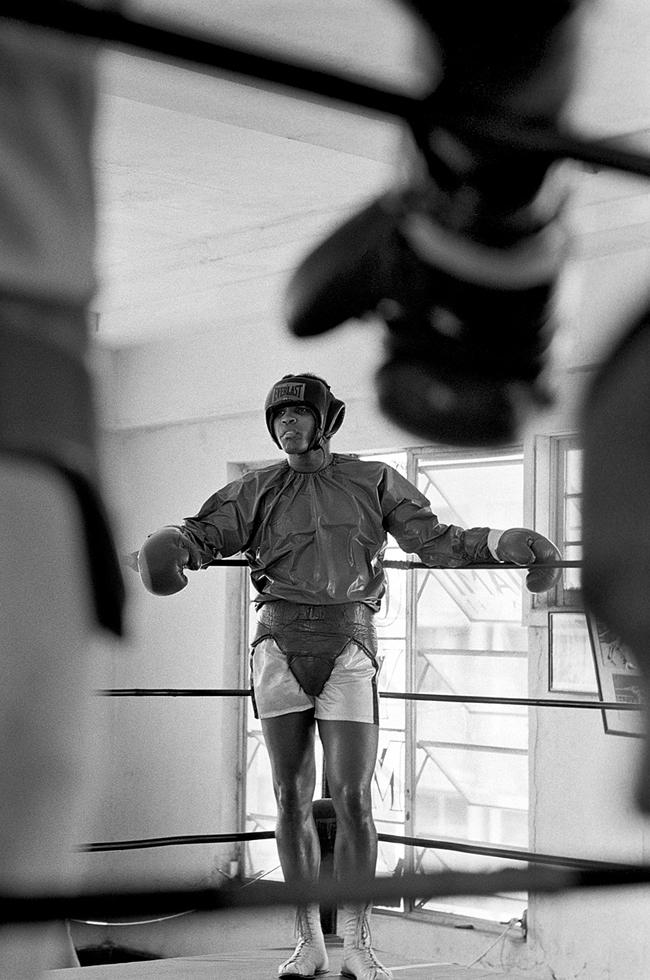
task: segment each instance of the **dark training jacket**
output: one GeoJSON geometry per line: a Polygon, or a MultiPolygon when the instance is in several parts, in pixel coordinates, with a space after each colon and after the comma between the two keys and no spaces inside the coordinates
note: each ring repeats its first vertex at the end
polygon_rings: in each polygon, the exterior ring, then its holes
{"type": "Polygon", "coordinates": [[[296,472],[284,461],[250,472],[211,495],[195,516],[186,518],[180,530],[198,547],[203,565],[242,552],[250,567],[258,604],[279,600],[316,605],[362,602],[378,611],[386,587],[382,561],[389,532],[407,554],[415,554],[424,564],[458,568],[480,562],[496,562],[487,546],[488,528],[464,528],[439,523],[426,497],[394,468],[380,461],[363,461],[352,455],[333,454],[327,465],[313,473],[296,472]]]}

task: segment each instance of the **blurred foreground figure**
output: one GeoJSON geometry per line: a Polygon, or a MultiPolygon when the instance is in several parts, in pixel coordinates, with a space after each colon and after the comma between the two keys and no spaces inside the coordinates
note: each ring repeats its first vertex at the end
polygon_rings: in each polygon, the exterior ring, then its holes
{"type": "Polygon", "coordinates": [[[527,412],[551,400],[541,377],[545,351],[552,337],[554,291],[563,260],[565,242],[559,216],[565,194],[544,153],[488,143],[463,131],[464,119],[487,116],[528,125],[557,125],[570,95],[577,56],[577,0],[538,0],[534,3],[410,3],[426,24],[418,53],[430,67],[432,82],[442,76],[432,96],[430,114],[406,151],[408,178],[356,214],[313,251],[297,270],[288,288],[287,315],[291,332],[302,337],[320,334],[354,317],[377,316],[387,327],[387,361],[378,374],[379,399],[385,414],[418,437],[445,443],[487,445],[511,441],[527,412]]]}
{"type": "Polygon", "coordinates": [[[584,452],[583,524],[584,559],[583,586],[586,603],[630,649],[644,679],[646,747],[637,789],[637,801],[642,811],[650,815],[650,752],[647,745],[650,728],[650,521],[650,306],[639,318],[599,371],[586,400],[583,424],[584,452]]]}
{"type": "MultiPolygon", "coordinates": [[[[102,628],[121,633],[122,582],[99,496],[91,386],[86,364],[87,304],[93,292],[94,207],[91,174],[91,141],[94,104],[93,52],[89,47],[62,35],[3,22],[0,37],[0,491],[0,548],[6,564],[0,587],[0,643],[3,673],[0,689],[0,886],[4,893],[33,894],[77,888],[72,871],[72,847],[79,842],[79,820],[87,806],[83,734],[90,697],[89,684],[93,642],[102,628]]],[[[79,965],[63,924],[0,927],[0,977],[4,980],[31,980],[44,970],[79,965]]]]}

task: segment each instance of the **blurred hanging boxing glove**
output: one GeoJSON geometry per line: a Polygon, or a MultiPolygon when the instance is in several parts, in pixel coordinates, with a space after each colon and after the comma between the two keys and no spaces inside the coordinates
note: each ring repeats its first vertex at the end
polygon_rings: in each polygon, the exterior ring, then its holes
{"type": "MultiPolygon", "coordinates": [[[[525,566],[558,562],[561,558],[560,550],[549,540],[534,530],[524,528],[511,528],[500,532],[490,531],[489,548],[498,560],[525,566]]],[[[554,587],[560,577],[562,569],[558,567],[532,567],[526,577],[526,589],[532,593],[544,593],[554,587]]]]}
{"type": "Polygon", "coordinates": [[[505,443],[514,437],[524,416],[535,406],[548,404],[551,396],[540,378],[553,329],[554,290],[564,257],[565,235],[559,220],[565,192],[548,173],[551,161],[541,152],[491,141],[465,125],[470,117],[517,122],[521,125],[556,125],[570,92],[576,48],[572,0],[560,0],[535,6],[507,3],[486,8],[472,3],[411,5],[426,17],[432,78],[436,64],[443,76],[431,100],[431,117],[422,132],[416,132],[408,157],[408,181],[367,206],[341,226],[303,261],[288,284],[287,317],[291,332],[302,337],[319,334],[353,318],[375,315],[387,326],[387,361],[378,374],[379,400],[386,415],[421,438],[455,444],[480,445],[505,443]]]}
{"type": "Polygon", "coordinates": [[[185,567],[195,570],[201,567],[201,559],[193,543],[175,527],[168,526],[160,529],[149,536],[138,553],[138,569],[145,588],[154,595],[165,596],[175,594],[187,586],[188,580],[184,573],[185,567]]]}

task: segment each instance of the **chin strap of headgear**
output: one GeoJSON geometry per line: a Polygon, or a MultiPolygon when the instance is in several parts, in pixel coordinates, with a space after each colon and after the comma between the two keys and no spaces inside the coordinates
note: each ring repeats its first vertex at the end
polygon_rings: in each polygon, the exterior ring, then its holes
{"type": "Polygon", "coordinates": [[[278,409],[289,405],[304,404],[313,412],[316,423],[316,428],[308,450],[323,448],[323,442],[328,441],[341,425],[345,414],[345,404],[333,395],[329,385],[321,378],[309,374],[285,375],[272,387],[265,401],[265,417],[267,428],[274,442],[280,446],[274,431],[274,418],[278,409]]]}

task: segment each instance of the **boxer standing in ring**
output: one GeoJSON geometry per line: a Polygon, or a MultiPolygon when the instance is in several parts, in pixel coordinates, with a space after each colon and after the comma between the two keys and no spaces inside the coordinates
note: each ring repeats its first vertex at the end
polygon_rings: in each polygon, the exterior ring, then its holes
{"type": "MultiPolygon", "coordinates": [[[[431,566],[464,567],[483,562],[528,564],[559,559],[557,547],[534,531],[517,527],[505,531],[440,524],[422,493],[388,464],[330,452],[330,439],[343,422],[345,407],[320,377],[305,374],[284,376],[270,391],[265,404],[266,426],[287,459],[248,473],[212,495],[195,516],[151,534],[140,549],[138,563],[143,584],[154,594],[171,595],[188,585],[184,569],[198,570],[221,558],[242,552],[249,563],[259,617],[251,658],[254,706],[261,723],[271,763],[277,807],[276,841],[286,882],[316,882],[321,857],[312,810],[316,774],[314,752],[316,726],[323,748],[328,784],[336,814],[335,874],[340,881],[372,880],[376,869],[377,837],[371,809],[371,785],[378,747],[377,640],[373,620],[385,590],[382,560],[389,532],[403,550],[431,566]]],[[[360,980],[389,980],[391,973],[376,958],[369,935],[370,904],[356,904],[340,908],[344,942],[342,975],[360,980]]],[[[314,977],[327,972],[329,964],[317,904],[297,909],[298,944],[292,956],[278,968],[278,977],[314,977]]],[[[547,591],[557,579],[558,569],[538,568],[528,574],[530,591],[547,591]]]]}

